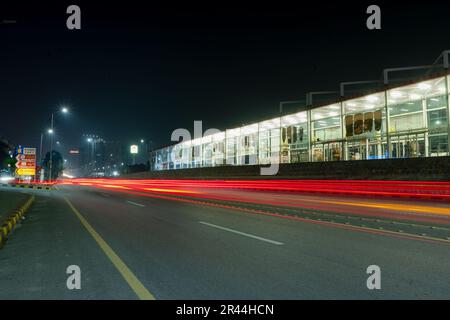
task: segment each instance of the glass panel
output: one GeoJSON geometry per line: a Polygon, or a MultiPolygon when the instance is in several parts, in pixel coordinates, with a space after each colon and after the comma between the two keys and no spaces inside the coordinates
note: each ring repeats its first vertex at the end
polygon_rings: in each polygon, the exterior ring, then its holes
{"type": "Polygon", "coordinates": [[[374,113],[374,119],[375,127],[375,131],[380,131],[382,128],[382,112],[383,111],[379,110],[375,112],[374,113]]]}
{"type": "Polygon", "coordinates": [[[361,113],[354,115],[354,131],[355,135],[359,135],[363,133],[363,114],[361,113]]]}
{"type": "Polygon", "coordinates": [[[421,100],[425,98],[444,94],[446,90],[444,77],[441,77],[421,82],[388,90],[387,97],[388,95],[388,104],[391,105],[401,104],[418,100],[421,100]]]}
{"type": "Polygon", "coordinates": [[[374,113],[372,112],[366,112],[368,113],[364,113],[364,132],[371,132],[373,128],[373,123],[374,113]]]}
{"type": "Polygon", "coordinates": [[[413,114],[408,114],[400,116],[391,117],[390,122],[390,132],[403,131],[407,130],[411,130],[423,128],[423,114],[421,113],[417,113],[413,114]]]}
{"type": "Polygon", "coordinates": [[[442,129],[446,130],[448,127],[448,122],[447,109],[440,109],[438,110],[434,110],[428,111],[428,127],[431,131],[442,128],[442,129]]]}
{"type": "Polygon", "coordinates": [[[318,108],[311,111],[311,116],[313,120],[311,125],[313,134],[313,141],[319,141],[336,140],[342,138],[342,132],[340,126],[340,104],[335,104],[327,106],[318,108]]]}
{"type": "Polygon", "coordinates": [[[423,107],[422,104],[422,100],[417,100],[419,101],[409,102],[389,107],[390,115],[391,116],[407,113],[422,111],[423,107]]]}
{"type": "Polygon", "coordinates": [[[353,136],[353,130],[354,120],[354,116],[352,115],[346,115],[345,117],[346,133],[346,137],[350,137],[353,136]]]}
{"type": "Polygon", "coordinates": [[[448,149],[448,136],[449,135],[445,134],[444,135],[440,135],[430,136],[429,139],[430,156],[443,156],[447,155],[448,149]]]}
{"type": "Polygon", "coordinates": [[[343,102],[344,114],[351,114],[369,111],[375,111],[376,109],[385,108],[385,103],[384,92],[380,92],[382,93],[377,93],[346,101],[343,102]]]}
{"type": "Polygon", "coordinates": [[[447,97],[443,95],[444,96],[438,96],[430,98],[429,97],[426,101],[427,109],[430,110],[444,108],[448,107],[447,106],[447,97]]]}

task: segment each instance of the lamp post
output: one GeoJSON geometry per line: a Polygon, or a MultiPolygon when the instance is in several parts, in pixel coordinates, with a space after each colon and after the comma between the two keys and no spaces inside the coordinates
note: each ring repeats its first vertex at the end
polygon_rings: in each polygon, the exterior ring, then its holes
{"type": "Polygon", "coordinates": [[[53,156],[53,143],[54,123],[54,115],[60,113],[64,113],[64,114],[68,113],[68,108],[64,107],[62,107],[59,111],[53,112],[52,111],[51,118],[51,127],[48,131],[50,134],[50,153],[49,166],[50,164],[49,173],[49,182],[53,181],[52,180],[52,176],[53,156]]]}
{"type": "Polygon", "coordinates": [[[40,144],[39,157],[39,161],[42,161],[42,156],[43,140],[43,134],[41,131],[40,140],[40,144]]]}

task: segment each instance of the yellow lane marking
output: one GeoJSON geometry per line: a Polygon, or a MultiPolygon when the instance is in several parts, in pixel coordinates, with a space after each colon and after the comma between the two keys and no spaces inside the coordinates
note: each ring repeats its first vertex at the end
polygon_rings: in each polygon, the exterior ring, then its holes
{"type": "Polygon", "coordinates": [[[67,197],[64,197],[66,202],[75,214],[79,219],[82,224],[91,235],[103,251],[113,264],[123,277],[128,284],[138,297],[142,300],[155,300],[155,298],[144,286],[128,267],[121,259],[113,250],[84,218],[81,214],[72,204],[67,197]]]}
{"type": "Polygon", "coordinates": [[[444,215],[450,215],[450,208],[442,207],[420,206],[419,205],[384,203],[360,202],[338,201],[323,200],[319,200],[301,199],[301,201],[317,203],[322,203],[342,205],[352,206],[367,207],[381,209],[388,209],[396,211],[416,212],[433,214],[444,215]]]}
{"type": "Polygon", "coordinates": [[[410,211],[424,213],[443,215],[450,215],[450,208],[435,207],[421,206],[414,205],[394,204],[380,204],[365,202],[355,202],[333,201],[320,201],[326,203],[346,205],[354,206],[375,208],[382,209],[388,209],[398,211],[410,211]]]}
{"type": "Polygon", "coordinates": [[[128,187],[116,185],[104,184],[100,184],[101,186],[110,188],[125,189],[131,189],[128,187]]]}

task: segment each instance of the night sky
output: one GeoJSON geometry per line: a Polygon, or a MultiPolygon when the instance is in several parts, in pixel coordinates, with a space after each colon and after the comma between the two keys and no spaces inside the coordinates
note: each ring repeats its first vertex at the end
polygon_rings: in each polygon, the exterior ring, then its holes
{"type": "Polygon", "coordinates": [[[153,141],[153,147],[169,144],[172,131],[177,128],[193,129],[193,120],[203,120],[204,130],[211,128],[224,129],[269,118],[277,114],[279,101],[303,99],[307,91],[338,90],[341,81],[380,79],[382,68],[431,64],[443,50],[450,49],[450,6],[442,1],[416,3],[395,1],[396,5],[379,2],[382,12],[382,30],[371,31],[366,28],[366,8],[370,3],[316,2],[317,6],[306,5],[301,1],[276,3],[215,1],[186,3],[149,1],[143,2],[125,1],[93,6],[92,2],[60,1],[45,5],[21,3],[21,7],[13,7],[4,0],[0,5],[0,57],[0,134],[12,143],[38,147],[40,134],[49,127],[50,113],[61,105],[67,105],[72,113],[66,117],[61,115],[56,118],[57,138],[65,148],[79,147],[82,133],[95,133],[108,140],[120,140],[127,144],[142,138],[153,141]],[[66,29],[66,7],[74,3],[81,7],[82,30],[73,31],[66,29]]]}

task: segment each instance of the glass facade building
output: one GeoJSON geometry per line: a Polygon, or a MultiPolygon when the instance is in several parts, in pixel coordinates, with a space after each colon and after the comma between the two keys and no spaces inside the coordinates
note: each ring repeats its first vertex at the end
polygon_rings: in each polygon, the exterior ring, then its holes
{"type": "Polygon", "coordinates": [[[258,164],[338,161],[445,156],[449,156],[449,98],[450,76],[446,74],[424,80],[389,88],[366,95],[312,108],[308,110],[278,117],[187,141],[153,151],[151,157],[152,170],[163,170],[231,165],[253,165],[258,164]]]}

